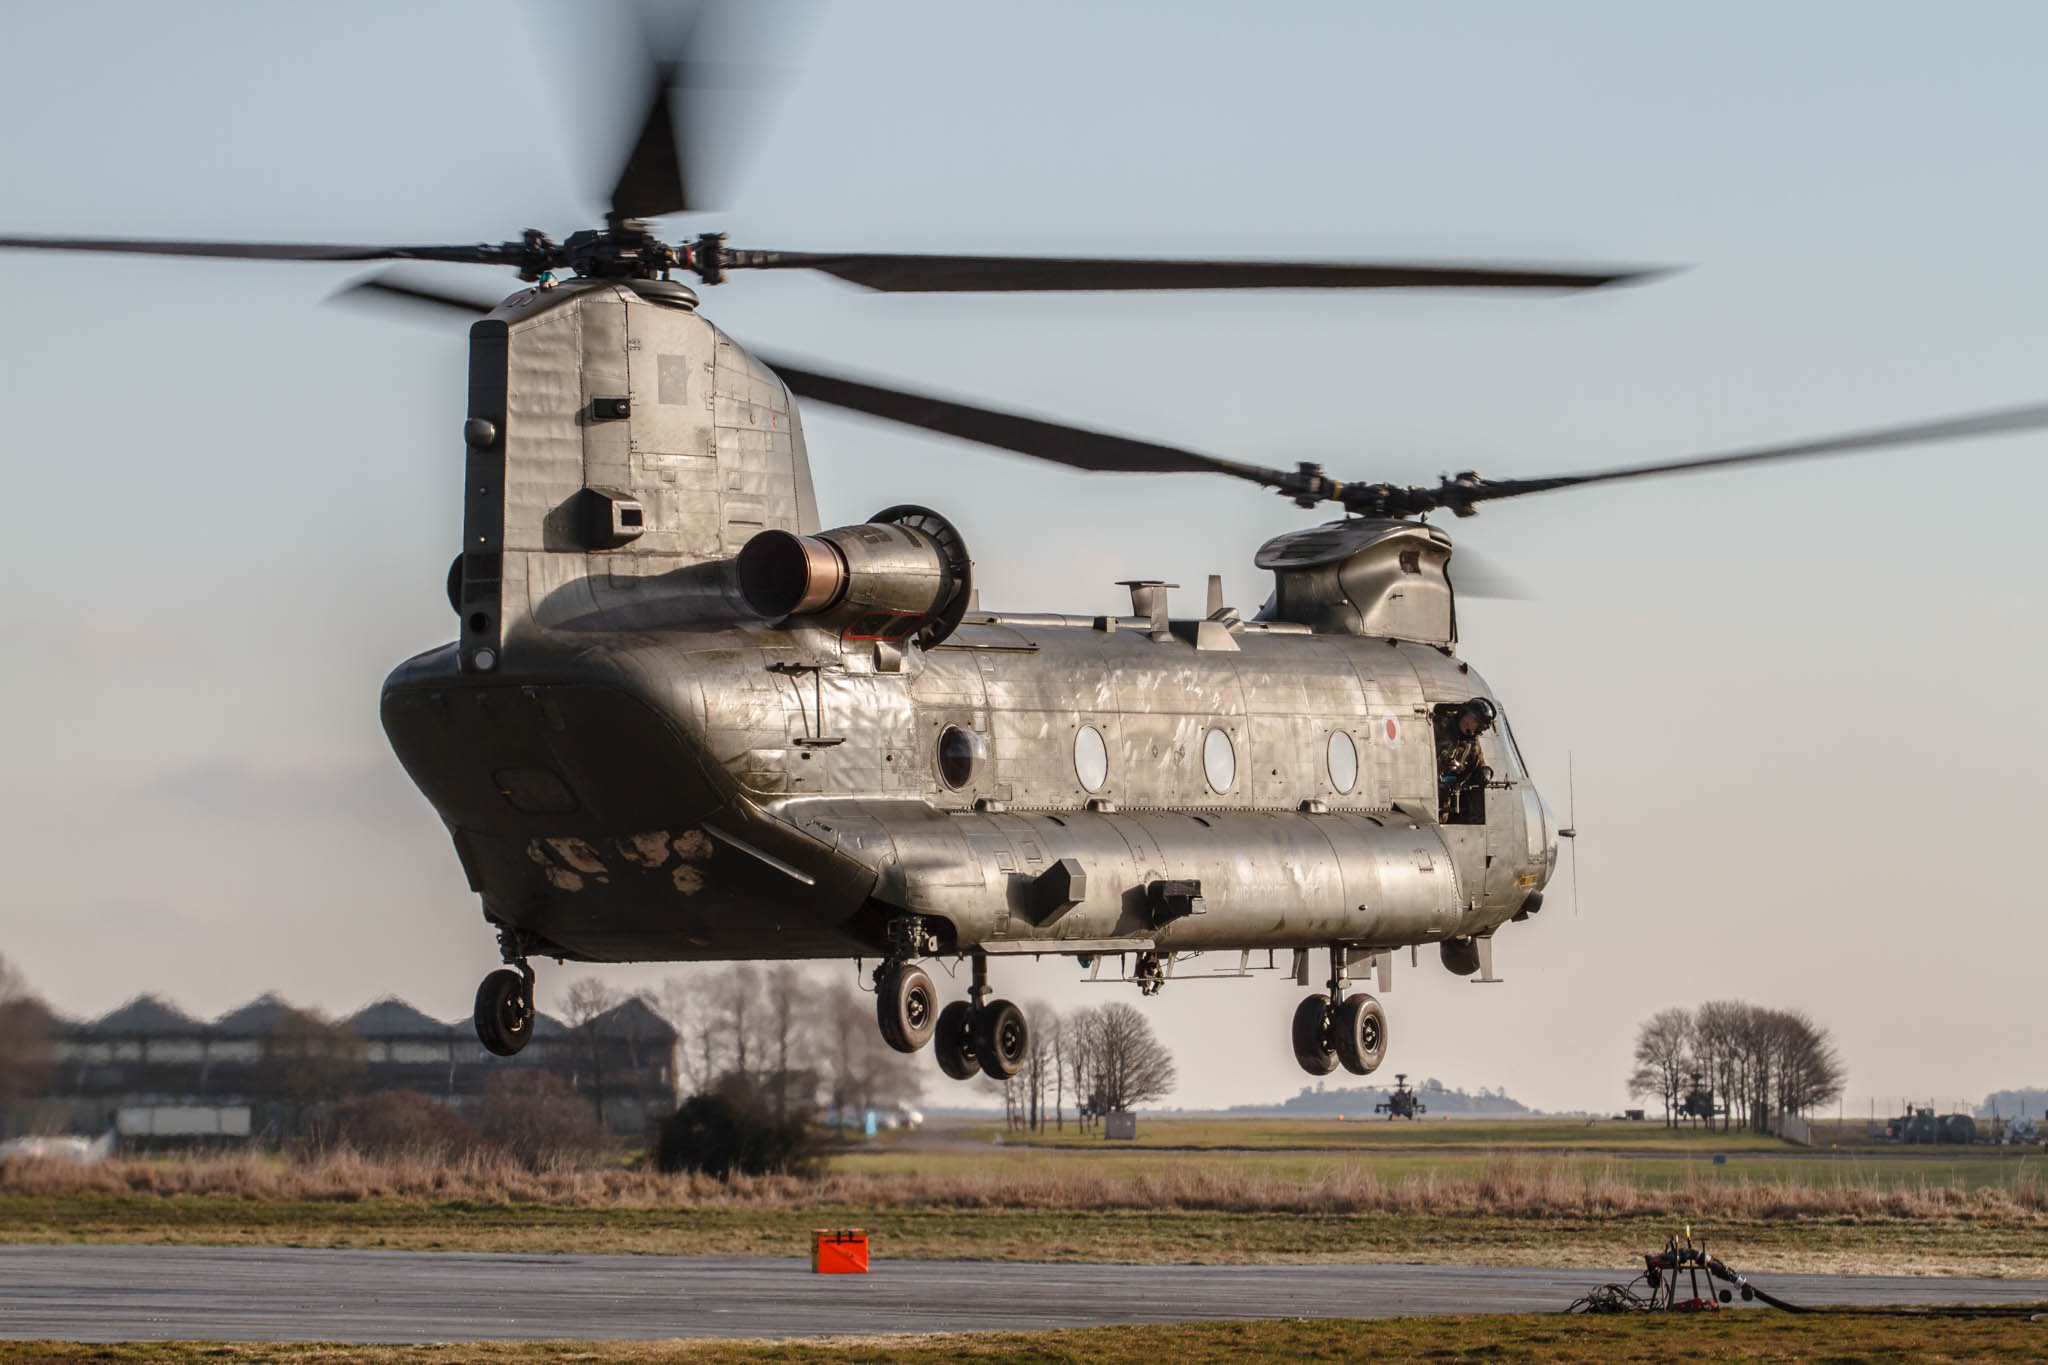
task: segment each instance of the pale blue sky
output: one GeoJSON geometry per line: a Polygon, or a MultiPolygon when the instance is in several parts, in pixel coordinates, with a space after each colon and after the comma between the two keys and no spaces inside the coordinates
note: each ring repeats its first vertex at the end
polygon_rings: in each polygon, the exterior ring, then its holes
{"type": "MultiPolygon", "coordinates": [[[[1459,258],[1684,264],[1672,280],[1589,296],[880,297],[804,276],[742,278],[709,293],[706,309],[737,336],[819,361],[1269,464],[1321,458],[1342,478],[1570,471],[2048,397],[2046,10],[2036,5],[821,5],[784,55],[791,83],[760,109],[754,155],[725,212],[670,224],[780,248],[1459,258]]],[[[1576,755],[1584,887],[1498,941],[1505,986],[1477,989],[1426,962],[1389,994],[1394,1066],[1555,1106],[1617,1107],[1633,1022],[1664,1004],[1731,995],[1811,1010],[1844,1044],[1852,1109],[2040,1082],[2042,643],[2038,606],[2048,436],[1531,498],[1451,529],[1534,582],[1537,601],[1464,606],[1464,655],[1502,691],[1538,780],[1561,807],[1567,752],[1576,755]]],[[[0,791],[0,942],[65,1009],[94,1013],[148,988],[210,1013],[269,988],[340,1010],[390,990],[455,1017],[495,953],[440,830],[391,760],[375,721],[376,687],[391,663],[451,633],[440,584],[456,535],[462,331],[318,307],[349,269],[0,254],[7,323],[0,414],[12,512],[0,560],[9,781],[0,791]]],[[[459,243],[588,224],[613,157],[590,93],[607,79],[585,25],[519,5],[0,6],[10,77],[0,88],[0,231],[459,243]]],[[[828,524],[915,499],[960,522],[992,606],[1101,611],[1139,574],[1197,585],[1217,571],[1243,607],[1266,595],[1251,551],[1305,514],[1226,480],[1089,478],[818,412],[806,421],[828,524]]],[[[1292,983],[1178,985],[1147,1006],[1180,1054],[1189,1104],[1283,1096],[1299,1086],[1284,1040],[1292,983]]],[[[1007,969],[1018,998],[1101,1000],[1051,965],[1007,969]]],[[[431,277],[490,293],[510,277],[453,268],[431,277]]]]}

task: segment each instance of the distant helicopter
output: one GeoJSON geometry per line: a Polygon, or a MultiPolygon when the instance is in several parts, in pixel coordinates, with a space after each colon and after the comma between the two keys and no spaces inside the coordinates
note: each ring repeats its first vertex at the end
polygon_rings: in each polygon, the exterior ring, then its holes
{"type": "Polygon", "coordinates": [[[1385,1114],[1389,1122],[1396,1118],[1419,1119],[1420,1115],[1428,1112],[1427,1106],[1421,1103],[1416,1093],[1406,1082],[1406,1073],[1395,1073],[1396,1085],[1385,1100],[1376,1104],[1373,1112],[1385,1114]]]}
{"type": "Polygon", "coordinates": [[[469,246],[347,246],[37,237],[0,238],[0,247],[273,260],[462,262],[512,267],[529,286],[494,305],[383,277],[355,291],[473,312],[463,458],[464,526],[446,586],[458,638],[396,667],[383,686],[382,722],[402,764],[439,813],[507,964],[480,984],[474,1018],[483,1046],[510,1056],[533,1036],[533,956],[596,962],[871,958],[880,1032],[902,1052],[932,1045],[947,1076],[1014,1076],[1029,1050],[1026,1015],[990,989],[991,959],[1054,953],[1157,992],[1187,954],[1235,951],[1233,975],[1283,968],[1309,988],[1317,953],[1328,970],[1292,1015],[1291,1046],[1308,1073],[1372,1073],[1387,1053],[1385,1009],[1354,980],[1388,989],[1396,951],[1433,943],[1449,971],[1491,982],[1495,933],[1538,912],[1564,835],[1526,772],[1500,701],[1458,653],[1451,539],[1427,514],[1471,515],[1486,501],[1601,482],[2018,430],[2048,424],[2043,406],[1591,474],[1497,480],[1463,472],[1426,487],[1333,480],[1315,463],[1269,468],[897,389],[750,354],[702,315],[683,272],[710,286],[743,269],[810,269],[881,292],[1476,287],[1569,291],[1642,279],[1648,272],[1439,265],[800,253],[729,248],[720,233],[667,244],[649,221],[698,206],[687,188],[671,76],[659,75],[600,228],[469,246]],[[1131,579],[1128,615],[982,610],[965,537],[940,513],[910,502],[822,531],[796,399],[825,403],[1090,471],[1227,473],[1344,517],[1269,540],[1254,561],[1275,576],[1272,596],[1252,614],[1226,604],[1214,578],[1198,611],[1174,613],[1170,583],[1131,579]],[[921,959],[966,957],[969,998],[944,1005],[921,959]]]}

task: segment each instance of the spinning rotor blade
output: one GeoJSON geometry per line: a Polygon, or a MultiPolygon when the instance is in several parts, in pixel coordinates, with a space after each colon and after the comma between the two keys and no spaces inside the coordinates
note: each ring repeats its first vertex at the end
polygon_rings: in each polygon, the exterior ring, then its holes
{"type": "Polygon", "coordinates": [[[1298,476],[1169,446],[1085,429],[832,375],[788,363],[756,351],[755,356],[773,369],[796,395],[810,401],[843,408],[1080,469],[1098,472],[1220,472],[1271,486],[1284,485],[1298,476]]]}
{"type": "Polygon", "coordinates": [[[1492,480],[1465,474],[1445,481],[1437,490],[1395,490],[1435,497],[1434,506],[1446,506],[1463,515],[1477,502],[1577,486],[1757,463],[1835,455],[1932,442],[2004,434],[2048,427],[2048,403],[1720,454],[1547,478],[1492,480]]]}
{"type": "Polygon", "coordinates": [[[1082,258],[737,251],[727,251],[724,268],[813,269],[877,292],[1021,292],[1265,289],[1489,288],[1571,290],[1642,281],[1667,273],[1660,270],[1600,270],[1351,262],[1082,258]]]}
{"type": "Polygon", "coordinates": [[[329,295],[327,302],[393,304],[429,307],[475,317],[487,315],[496,307],[495,303],[443,292],[420,285],[413,285],[389,275],[380,275],[356,281],[329,295]]]}
{"type": "Polygon", "coordinates": [[[675,65],[663,62],[653,70],[651,106],[609,196],[610,216],[615,219],[650,219],[685,211],[692,206],[685,186],[683,156],[677,139],[674,101],[675,65]]]}
{"type": "Polygon", "coordinates": [[[334,262],[389,260],[415,260],[469,263],[504,264],[517,262],[506,254],[511,248],[486,244],[441,246],[401,246],[228,242],[90,237],[84,238],[35,236],[31,237],[0,237],[0,248],[256,260],[334,262]]]}

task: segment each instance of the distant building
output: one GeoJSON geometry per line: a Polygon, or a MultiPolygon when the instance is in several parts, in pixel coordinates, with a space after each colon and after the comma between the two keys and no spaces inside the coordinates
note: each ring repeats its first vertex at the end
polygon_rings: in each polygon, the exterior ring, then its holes
{"type": "Polygon", "coordinates": [[[558,1074],[600,1108],[607,1124],[621,1134],[638,1134],[679,1104],[678,1034],[640,999],[631,999],[576,1029],[540,1014],[531,1043],[515,1058],[500,1058],[482,1049],[469,1019],[447,1024],[394,997],[377,1000],[338,1025],[325,1024],[270,993],[207,1023],[152,995],[140,996],[94,1021],[58,1023],[54,1072],[40,1097],[9,1107],[0,1133],[63,1130],[94,1133],[113,1126],[125,1140],[238,1140],[297,1131],[323,1104],[355,1094],[388,1089],[418,1090],[460,1110],[474,1105],[492,1074],[538,1066],[558,1074]]]}

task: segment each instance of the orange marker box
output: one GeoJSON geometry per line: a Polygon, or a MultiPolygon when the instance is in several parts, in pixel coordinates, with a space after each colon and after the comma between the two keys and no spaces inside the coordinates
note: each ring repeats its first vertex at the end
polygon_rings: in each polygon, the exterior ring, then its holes
{"type": "Polygon", "coordinates": [[[814,1272],[824,1274],[842,1274],[867,1273],[869,1268],[868,1239],[863,1229],[819,1229],[814,1232],[812,1267],[814,1272]]]}

